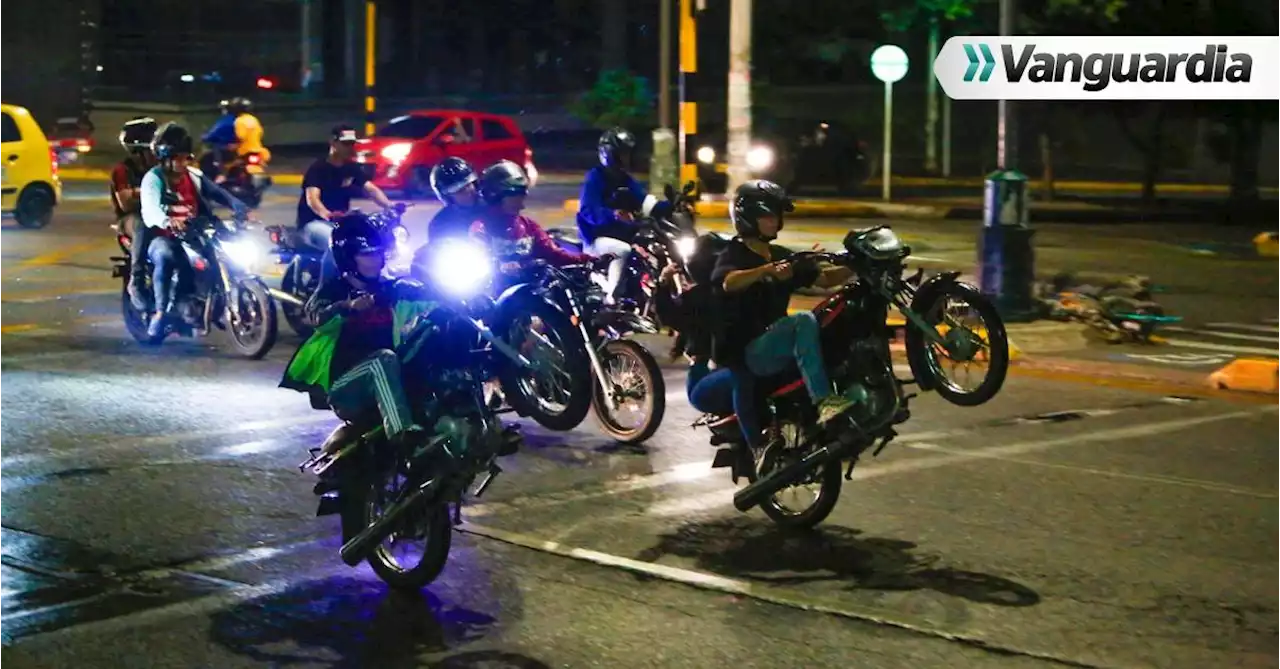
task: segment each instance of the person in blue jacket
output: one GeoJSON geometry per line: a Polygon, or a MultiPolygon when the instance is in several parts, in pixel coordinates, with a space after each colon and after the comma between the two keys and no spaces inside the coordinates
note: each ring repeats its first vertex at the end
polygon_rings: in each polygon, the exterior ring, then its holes
{"type": "Polygon", "coordinates": [[[577,226],[585,251],[596,256],[612,254],[616,257],[610,264],[605,288],[607,297],[613,300],[630,254],[631,243],[637,229],[634,221],[635,215],[660,217],[670,214],[670,204],[647,193],[645,187],[627,172],[636,144],[634,136],[625,129],[615,127],[604,132],[598,142],[598,155],[600,164],[587,173],[581,190],[577,226]]]}
{"type": "Polygon", "coordinates": [[[216,178],[220,170],[220,166],[229,160],[234,154],[230,149],[239,141],[235,126],[237,114],[232,108],[229,100],[222,100],[220,104],[221,115],[215,121],[201,138],[202,142],[210,147],[210,153],[201,162],[203,171],[211,178],[216,178]]]}

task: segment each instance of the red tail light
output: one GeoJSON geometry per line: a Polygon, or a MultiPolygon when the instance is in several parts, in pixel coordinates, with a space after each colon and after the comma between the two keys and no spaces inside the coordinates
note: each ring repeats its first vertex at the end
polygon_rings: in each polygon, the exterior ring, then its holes
{"type": "Polygon", "coordinates": [[[58,160],[57,151],[51,147],[49,152],[51,164],[51,170],[52,174],[56,176],[58,172],[58,160]]]}
{"type": "Polygon", "coordinates": [[[259,154],[250,154],[247,159],[247,163],[255,165],[261,163],[261,158],[259,154]]]}
{"type": "Polygon", "coordinates": [[[280,230],[276,229],[271,229],[269,232],[269,236],[271,243],[275,245],[279,245],[281,241],[282,236],[280,230]]]}
{"type": "Polygon", "coordinates": [[[202,258],[196,258],[192,264],[193,268],[197,271],[204,271],[208,266],[206,261],[202,258]]]}

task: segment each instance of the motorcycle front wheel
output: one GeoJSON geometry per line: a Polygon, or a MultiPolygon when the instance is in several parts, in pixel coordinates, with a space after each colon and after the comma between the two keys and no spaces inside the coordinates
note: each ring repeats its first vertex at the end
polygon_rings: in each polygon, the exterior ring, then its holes
{"type": "Polygon", "coordinates": [[[133,305],[128,292],[129,278],[127,274],[123,279],[121,296],[122,308],[122,315],[126,329],[133,338],[141,344],[148,346],[157,346],[164,340],[164,333],[157,337],[151,337],[148,333],[148,326],[149,322],[148,315],[136,309],[133,305]]]}
{"type": "Polygon", "coordinates": [[[239,283],[238,298],[238,316],[233,315],[229,307],[227,311],[228,332],[238,353],[243,356],[254,360],[263,358],[273,347],[278,335],[278,324],[274,301],[265,285],[257,280],[245,280],[239,283]]]}
{"type": "Polygon", "coordinates": [[[665,380],[656,361],[651,354],[638,343],[628,340],[617,340],[606,343],[601,354],[601,363],[609,388],[602,388],[599,382],[593,384],[592,407],[601,430],[612,439],[624,444],[637,444],[649,439],[661,425],[665,411],[665,380]],[[617,408],[611,412],[605,400],[605,392],[611,393],[617,408]],[[622,415],[626,408],[639,416],[638,420],[628,421],[622,415]]]}
{"type": "MultiPolygon", "coordinates": [[[[297,298],[305,303],[317,289],[321,270],[319,258],[307,256],[295,256],[285,270],[281,284],[281,291],[297,298]]],[[[280,306],[287,323],[296,334],[303,338],[307,338],[314,332],[314,328],[306,322],[303,307],[281,300],[280,306]]]]}
{"type": "Polygon", "coordinates": [[[957,282],[944,285],[937,290],[918,294],[911,306],[941,337],[945,345],[933,342],[921,331],[910,324],[906,329],[905,336],[908,361],[916,378],[924,381],[922,388],[935,390],[946,401],[959,406],[977,406],[989,401],[1000,391],[1007,376],[1010,362],[1009,342],[1004,323],[993,303],[975,288],[967,284],[957,282]],[[984,373],[975,385],[960,380],[961,367],[966,374],[973,369],[984,373]]]}
{"type": "Polygon", "coordinates": [[[505,308],[497,316],[492,330],[542,369],[540,373],[525,371],[515,364],[504,364],[499,371],[499,380],[508,403],[520,416],[527,416],[548,429],[559,431],[573,430],[585,419],[592,402],[593,373],[581,333],[560,310],[544,300],[533,298],[505,308]]]}

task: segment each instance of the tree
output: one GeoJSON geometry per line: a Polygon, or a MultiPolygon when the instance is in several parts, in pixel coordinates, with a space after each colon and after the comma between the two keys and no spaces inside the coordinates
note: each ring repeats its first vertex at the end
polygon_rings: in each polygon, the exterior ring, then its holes
{"type": "Polygon", "coordinates": [[[638,127],[652,127],[655,104],[655,100],[646,80],[625,70],[607,70],[601,73],[594,86],[571,103],[569,109],[573,115],[599,129],[605,129],[616,126],[628,127],[634,131],[638,127]]]}
{"type": "Polygon", "coordinates": [[[889,31],[903,33],[920,24],[926,24],[928,31],[928,49],[926,69],[925,170],[932,173],[938,172],[937,153],[937,130],[939,113],[937,80],[932,74],[934,61],[940,49],[942,23],[966,22],[975,16],[975,6],[985,0],[916,0],[913,4],[903,7],[898,6],[880,11],[881,20],[889,31]]]}

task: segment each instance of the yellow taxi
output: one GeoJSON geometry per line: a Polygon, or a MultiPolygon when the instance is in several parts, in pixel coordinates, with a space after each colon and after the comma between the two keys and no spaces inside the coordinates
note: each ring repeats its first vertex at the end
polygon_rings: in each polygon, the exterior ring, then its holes
{"type": "Polygon", "coordinates": [[[57,164],[54,152],[39,125],[26,108],[0,103],[0,195],[0,208],[4,215],[13,215],[21,226],[29,228],[42,228],[51,222],[54,208],[62,198],[62,187],[57,172],[57,164]]]}

